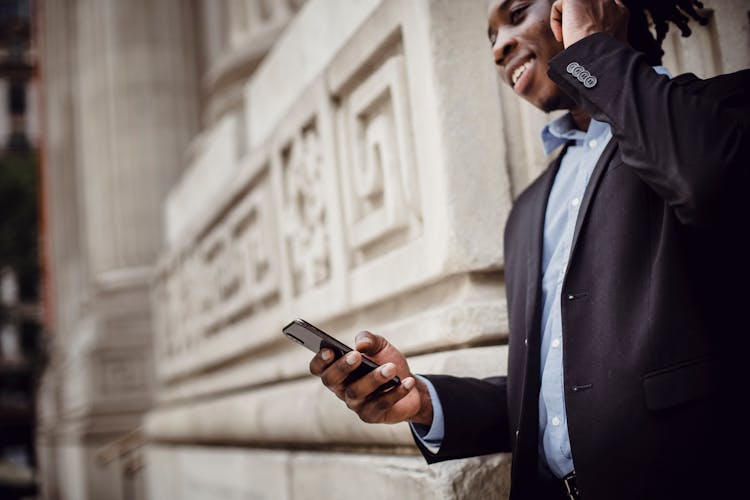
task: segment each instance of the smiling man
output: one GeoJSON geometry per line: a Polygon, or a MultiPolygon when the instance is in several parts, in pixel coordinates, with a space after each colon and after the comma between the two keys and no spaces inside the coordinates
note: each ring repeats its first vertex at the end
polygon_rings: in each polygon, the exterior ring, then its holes
{"type": "Polygon", "coordinates": [[[660,65],[661,44],[670,21],[687,35],[689,18],[703,22],[692,0],[557,0],[494,0],[488,8],[488,33],[499,75],[519,96],[544,111],[569,110],[541,131],[546,152],[562,148],[556,160],[516,201],[505,228],[505,272],[510,326],[508,375],[482,380],[439,375],[413,376],[403,355],[384,338],[365,331],[358,336],[356,351],[335,362],[325,348],[311,361],[310,370],[366,422],[411,422],[416,443],[429,462],[512,450],[511,498],[613,499],[676,498],[729,498],[742,483],[749,447],[742,406],[747,397],[745,361],[750,329],[744,313],[748,300],[747,194],[750,182],[750,70],[702,81],[690,73],[672,79],[660,65]],[[354,383],[344,384],[347,375],[361,363],[360,351],[384,366],[354,383]],[[404,384],[386,394],[375,394],[375,389],[397,374],[404,384]],[[656,38],[649,32],[649,17],[656,28],[656,38]]]}

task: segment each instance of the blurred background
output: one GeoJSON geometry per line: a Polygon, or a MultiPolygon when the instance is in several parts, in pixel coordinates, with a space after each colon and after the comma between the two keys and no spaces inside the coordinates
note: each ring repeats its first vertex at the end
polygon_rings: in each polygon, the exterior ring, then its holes
{"type": "MultiPolygon", "coordinates": [[[[361,328],[385,335],[408,355],[414,371],[486,376],[505,372],[507,331],[502,265],[502,229],[513,199],[547,166],[537,134],[549,117],[529,107],[498,83],[486,35],[485,0],[0,0],[0,498],[91,499],[194,499],[507,498],[510,457],[497,455],[427,466],[413,447],[407,426],[364,425],[307,373],[310,354],[281,336],[281,327],[300,316],[351,344],[361,328]]],[[[705,77],[750,67],[750,6],[746,0],[712,0],[704,11],[710,22],[685,40],[672,30],[665,43],[665,63],[674,75],[688,70],[705,77]]]]}
{"type": "Polygon", "coordinates": [[[41,218],[39,188],[39,154],[40,150],[37,61],[31,46],[31,12],[29,3],[1,1],[0,6],[0,498],[15,498],[35,495],[37,491],[35,441],[35,396],[39,378],[44,365],[46,349],[43,344],[40,292],[41,284],[39,242],[41,218]]]}

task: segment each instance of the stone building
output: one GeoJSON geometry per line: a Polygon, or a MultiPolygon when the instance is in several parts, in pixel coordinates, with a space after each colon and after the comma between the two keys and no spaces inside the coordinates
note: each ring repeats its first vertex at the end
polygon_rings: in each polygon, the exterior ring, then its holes
{"type": "MultiPolygon", "coordinates": [[[[384,334],[408,354],[414,370],[483,376],[504,372],[507,328],[502,269],[502,228],[514,197],[546,166],[537,133],[547,118],[499,87],[486,36],[484,0],[40,0],[38,6],[44,106],[43,137],[54,353],[40,395],[38,446],[46,499],[117,499],[504,498],[508,490],[509,457],[500,455],[426,466],[414,448],[406,425],[375,426],[363,424],[307,373],[310,354],[282,337],[281,326],[300,316],[349,342],[363,327],[384,334]]],[[[688,69],[705,76],[750,66],[747,1],[713,0],[709,26],[685,41],[670,33],[666,64],[675,74],[688,69]]]]}

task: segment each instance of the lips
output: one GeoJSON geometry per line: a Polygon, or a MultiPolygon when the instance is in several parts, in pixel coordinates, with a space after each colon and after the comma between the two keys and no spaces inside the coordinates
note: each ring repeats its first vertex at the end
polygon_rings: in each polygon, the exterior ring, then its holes
{"type": "Polygon", "coordinates": [[[533,62],[535,58],[533,55],[526,58],[522,59],[516,64],[508,68],[507,72],[508,76],[508,80],[510,81],[512,86],[514,87],[522,76],[529,68],[533,62]]]}

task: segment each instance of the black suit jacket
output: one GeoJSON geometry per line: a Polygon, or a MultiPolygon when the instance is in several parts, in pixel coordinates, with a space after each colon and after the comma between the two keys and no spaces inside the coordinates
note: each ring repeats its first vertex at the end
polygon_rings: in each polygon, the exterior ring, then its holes
{"type": "MultiPolygon", "coordinates": [[[[750,414],[741,409],[748,400],[749,274],[750,209],[750,70],[705,80],[687,74],[670,80],[655,73],[642,55],[601,33],[578,42],[556,56],[550,63],[549,76],[594,118],[611,124],[613,135],[594,170],[580,208],[563,288],[562,309],[564,389],[572,454],[583,499],[720,498],[720,489],[732,490],[743,478],[749,455],[750,414]],[[574,61],[598,79],[590,89],[569,72],[574,61]]],[[[428,462],[512,450],[511,498],[537,498],[541,320],[541,264],[543,225],[547,199],[559,165],[559,158],[516,201],[505,228],[505,273],[510,325],[508,376],[482,380],[430,375],[444,408],[446,436],[438,454],[432,454],[418,444],[428,462]]]]}

